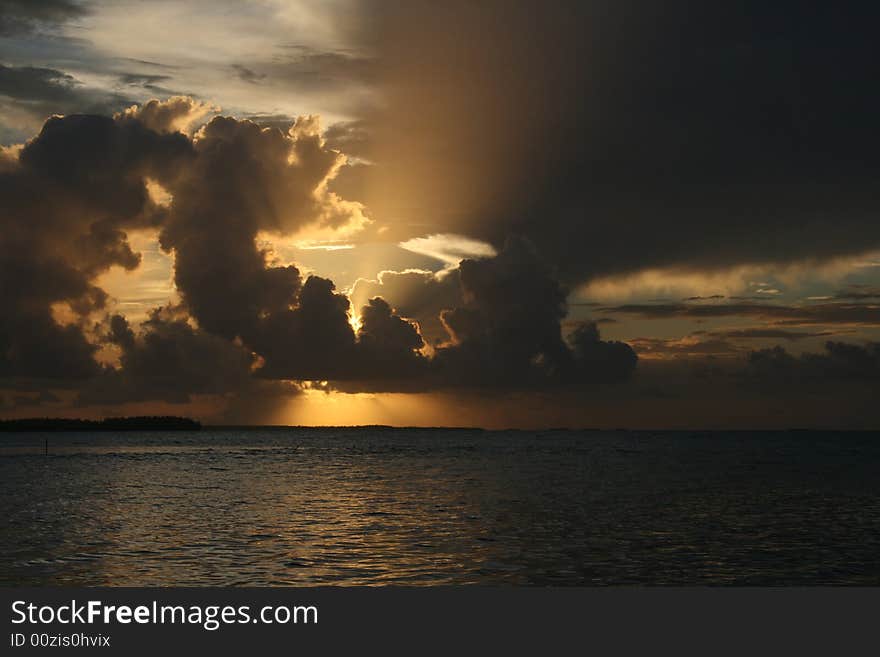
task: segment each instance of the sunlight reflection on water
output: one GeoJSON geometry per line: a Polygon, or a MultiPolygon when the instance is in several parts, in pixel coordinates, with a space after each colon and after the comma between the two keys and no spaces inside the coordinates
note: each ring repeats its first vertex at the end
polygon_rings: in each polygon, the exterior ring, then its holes
{"type": "Polygon", "coordinates": [[[494,432],[421,430],[215,430],[197,433],[49,434],[49,456],[43,456],[43,434],[13,434],[0,437],[0,472],[5,519],[0,539],[0,585],[227,585],[634,584],[718,584],[851,583],[880,584],[880,446],[877,434],[761,433],[494,432]]]}

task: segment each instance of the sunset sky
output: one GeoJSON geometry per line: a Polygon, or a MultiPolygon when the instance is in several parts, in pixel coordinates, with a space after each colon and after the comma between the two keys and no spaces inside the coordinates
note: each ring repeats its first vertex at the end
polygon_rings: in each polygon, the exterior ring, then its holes
{"type": "Polygon", "coordinates": [[[187,414],[211,423],[445,425],[498,427],[767,428],[803,427],[878,428],[880,379],[880,46],[876,37],[880,9],[867,2],[523,2],[384,2],[380,0],[4,1],[0,10],[0,417],[187,414]]]}

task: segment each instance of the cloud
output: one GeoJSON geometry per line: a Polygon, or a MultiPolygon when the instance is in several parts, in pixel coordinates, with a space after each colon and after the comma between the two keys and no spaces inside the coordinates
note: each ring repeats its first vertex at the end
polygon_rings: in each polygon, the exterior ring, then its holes
{"type": "Polygon", "coordinates": [[[130,270],[139,264],[139,255],[133,252],[127,240],[126,230],[150,226],[161,220],[162,212],[150,199],[144,183],[146,176],[163,182],[192,152],[184,135],[160,135],[135,122],[123,124],[102,116],[72,116],[48,120],[39,135],[18,150],[7,152],[7,162],[0,176],[0,285],[4,302],[0,309],[0,376],[77,379],[95,375],[99,369],[94,359],[96,348],[86,337],[88,316],[104,308],[107,294],[93,283],[95,277],[116,265],[130,270]],[[58,308],[66,311],[67,318],[63,323],[56,318],[58,308]]]}
{"type": "Polygon", "coordinates": [[[356,338],[348,319],[349,302],[346,296],[336,293],[333,281],[310,275],[295,299],[290,299],[285,308],[279,308],[259,319],[250,333],[245,338],[266,361],[257,374],[264,378],[320,380],[352,378],[356,370],[354,353],[356,338]]]}
{"type": "Polygon", "coordinates": [[[117,75],[118,84],[124,87],[139,95],[145,92],[154,95],[167,97],[177,95],[166,84],[173,83],[174,78],[170,75],[164,74],[137,72],[124,72],[117,75]]]}
{"type": "Polygon", "coordinates": [[[245,390],[255,367],[261,379],[361,379],[413,377],[423,364],[421,336],[415,326],[397,316],[386,302],[379,298],[365,301],[357,333],[350,323],[348,298],[327,279],[311,276],[303,282],[296,266],[270,262],[270,255],[258,246],[257,233],[290,235],[312,224],[344,232],[367,223],[362,209],[326,190],[345,157],[326,147],[316,118],[300,117],[286,132],[226,117],[216,117],[192,136],[181,132],[212,109],[190,98],[177,97],[129,108],[112,117],[77,115],[49,119],[38,136],[19,149],[4,149],[0,188],[5,202],[0,217],[0,270],[5,303],[0,318],[0,377],[87,379],[78,403],[120,403],[152,399],[174,403],[190,402],[194,395],[218,395],[245,390]],[[130,247],[127,230],[159,229],[162,246],[174,255],[174,275],[182,304],[173,311],[154,310],[138,332],[119,314],[107,319],[107,329],[95,329],[92,318],[106,311],[107,295],[94,281],[112,267],[138,268],[141,256],[130,247]],[[118,366],[98,366],[99,348],[105,361],[108,353],[118,352],[118,366]]]}
{"type": "Polygon", "coordinates": [[[135,401],[155,400],[173,403],[188,403],[196,394],[221,394],[240,391],[249,385],[253,356],[242,346],[192,327],[184,317],[166,309],[156,309],[142,326],[139,333],[135,333],[124,317],[117,315],[110,316],[106,340],[120,350],[119,368],[106,368],[101,375],[92,379],[77,398],[80,405],[102,404],[116,404],[135,401]]]}
{"type": "Polygon", "coordinates": [[[48,117],[58,114],[89,113],[107,115],[122,109],[133,102],[129,97],[114,91],[105,90],[84,85],[71,75],[57,69],[28,66],[17,67],[0,64],[0,143],[8,144],[23,141],[40,128],[48,117]]]}
{"type": "Polygon", "coordinates": [[[109,114],[132,101],[117,93],[89,87],[80,82],[73,76],[57,69],[27,66],[16,67],[0,64],[0,96],[5,97],[7,103],[20,112],[27,114],[35,120],[43,121],[52,114],[87,113],[109,114]]]}
{"type": "Polygon", "coordinates": [[[359,310],[360,325],[356,332],[349,321],[349,300],[345,295],[337,293],[331,281],[311,275],[305,282],[294,306],[263,318],[257,326],[254,337],[249,341],[266,362],[256,374],[264,378],[347,381],[366,381],[366,389],[380,389],[398,385],[401,380],[423,378],[427,362],[419,352],[424,343],[416,327],[398,316],[387,302],[380,298],[373,298],[359,310]]]}
{"type": "Polygon", "coordinates": [[[799,356],[793,356],[780,346],[753,352],[749,355],[747,372],[750,377],[765,383],[772,384],[784,381],[798,385],[811,382],[826,383],[830,380],[837,380],[853,382],[880,380],[880,343],[869,343],[861,345],[830,341],[825,343],[825,353],[806,353],[799,356]]]}
{"type": "Polygon", "coordinates": [[[745,350],[733,343],[722,337],[692,335],[681,338],[637,338],[628,342],[641,358],[656,359],[703,359],[707,357],[718,358],[729,358],[741,356],[745,350]]]}
{"type": "Polygon", "coordinates": [[[334,389],[353,391],[405,391],[462,388],[531,389],[626,381],[636,368],[637,356],[625,343],[601,341],[596,324],[579,324],[565,340],[561,323],[567,312],[565,290],[524,240],[511,239],[497,256],[478,260],[464,259],[456,270],[436,274],[421,271],[383,272],[377,281],[358,279],[350,295],[357,308],[352,314],[347,297],[335,292],[332,282],[311,275],[291,308],[260,319],[255,339],[244,338],[265,360],[257,375],[270,378],[327,380],[334,389]],[[437,339],[427,354],[420,328],[422,318],[438,312],[446,340],[437,339]],[[351,315],[357,318],[358,329],[351,329],[351,315]],[[405,320],[419,316],[418,325],[405,320]]]}
{"type": "Polygon", "coordinates": [[[424,237],[414,238],[398,244],[400,247],[411,252],[432,257],[448,266],[457,266],[463,259],[484,258],[496,256],[496,250],[489,244],[465,236],[452,234],[434,234],[424,237]]]}
{"type": "MultiPolygon", "coordinates": [[[[720,330],[703,333],[710,336],[732,339],[779,339],[791,341],[800,341],[808,338],[827,337],[836,334],[831,331],[817,331],[813,332],[801,331],[794,331],[778,328],[756,327],[749,328],[720,330]]],[[[699,333],[695,331],[695,335],[699,333]]]]}
{"type": "Polygon", "coordinates": [[[219,112],[219,108],[186,96],[174,96],[162,101],[152,99],[141,105],[132,105],[115,118],[123,120],[133,119],[141,123],[149,129],[162,134],[177,132],[187,132],[192,125],[207,115],[219,112]]]}
{"type": "Polygon", "coordinates": [[[0,36],[7,36],[31,32],[39,29],[56,25],[65,21],[81,17],[86,14],[86,9],[81,2],[73,0],[5,0],[0,6],[0,36]]]}
{"type": "Polygon", "coordinates": [[[121,84],[141,86],[148,88],[155,88],[157,83],[170,81],[172,78],[170,75],[162,74],[128,73],[119,74],[119,80],[121,84]]]}
{"type": "Polygon", "coordinates": [[[572,353],[572,372],[568,375],[574,382],[603,383],[618,383],[627,381],[634,374],[638,360],[637,351],[629,344],[617,341],[601,341],[597,324],[593,322],[586,322],[577,327],[568,338],[572,353]]]}
{"type": "Polygon", "coordinates": [[[396,314],[393,308],[382,298],[373,298],[360,311],[360,326],[357,332],[358,342],[358,358],[366,376],[373,378],[406,378],[423,373],[426,361],[419,351],[424,344],[417,327],[396,314]]]}
{"type": "Polygon", "coordinates": [[[175,253],[175,282],[183,300],[202,328],[230,339],[255,335],[261,319],[288,311],[300,290],[300,272],[292,265],[269,265],[267,253],[257,248],[258,232],[287,236],[312,226],[343,235],[360,229],[368,223],[364,208],[356,203],[345,201],[325,188],[344,161],[344,156],[326,147],[316,117],[300,117],[286,133],[274,128],[263,128],[250,121],[216,116],[194,136],[193,145],[195,157],[186,172],[169,188],[174,198],[168,221],[160,236],[162,247],[175,253]]]}
{"type": "MultiPolygon", "coordinates": [[[[578,391],[588,399],[599,383],[625,388],[638,379],[638,355],[676,354],[704,362],[742,350],[733,341],[741,339],[796,340],[825,333],[788,330],[797,325],[878,326],[875,304],[836,302],[796,305],[738,302],[635,304],[594,307],[595,313],[642,318],[711,318],[741,316],[765,320],[769,326],[737,328],[675,341],[643,339],[626,343],[601,338],[597,322],[568,320],[570,286],[560,268],[532,239],[512,236],[498,246],[444,232],[406,243],[409,248],[448,264],[446,272],[385,271],[374,280],[357,279],[348,296],[329,279],[307,274],[264,247],[260,235],[294,238],[316,228],[345,238],[369,225],[366,208],[329,190],[346,157],[329,145],[316,117],[300,117],[286,130],[220,115],[190,133],[213,109],[191,98],[176,97],[123,110],[113,117],[78,115],[50,118],[36,137],[20,148],[3,150],[0,162],[0,292],[0,377],[81,380],[79,404],[122,403],[154,399],[172,403],[190,402],[199,395],[257,395],[256,391],[290,390],[290,385],[275,382],[308,380],[332,390],[387,390],[578,391]],[[127,236],[136,229],[157,231],[163,248],[172,256],[180,307],[153,312],[140,328],[116,313],[109,317],[107,294],[95,281],[111,268],[136,269],[141,259],[127,236]]],[[[876,348],[828,343],[827,352],[814,357],[756,356],[750,370],[808,367],[843,380],[861,381],[874,376],[876,348]]],[[[733,365],[723,375],[736,380],[733,365]]]]}
{"type": "Polygon", "coordinates": [[[838,299],[855,301],[866,300],[880,300],[880,287],[857,284],[851,284],[845,289],[835,293],[834,298],[838,299]]]}
{"type": "Polygon", "coordinates": [[[370,160],[372,156],[372,136],[369,124],[363,119],[351,121],[339,122],[329,126],[324,135],[329,147],[345,153],[350,156],[363,159],[370,160]]]}
{"type": "Polygon", "coordinates": [[[60,104],[67,104],[71,99],[76,97],[76,80],[71,76],[55,69],[32,67],[13,67],[0,64],[0,94],[13,98],[34,101],[50,101],[60,104]]]}
{"type": "Polygon", "coordinates": [[[627,344],[601,341],[595,323],[578,326],[567,341],[563,338],[561,322],[567,314],[566,291],[546,264],[542,262],[527,241],[511,238],[496,257],[479,260],[463,260],[458,268],[464,305],[440,313],[453,343],[438,348],[433,363],[440,380],[454,385],[508,387],[543,387],[574,383],[611,382],[626,380],[634,371],[637,357],[627,344]]]}
{"type": "Polygon", "coordinates": [[[382,271],[375,280],[361,278],[355,282],[349,294],[353,309],[357,310],[367,304],[371,298],[380,297],[394,307],[401,316],[414,320],[419,324],[421,334],[431,345],[449,340],[449,334],[440,319],[442,311],[460,306],[463,302],[460,285],[458,268],[437,273],[423,270],[389,271],[382,271]]]}
{"type": "Polygon", "coordinates": [[[757,318],[766,320],[774,324],[791,326],[821,324],[876,326],[880,325],[880,310],[876,305],[870,304],[836,303],[820,303],[798,306],[764,303],[682,304],[657,303],[659,304],[631,304],[603,307],[602,312],[626,315],[649,319],[665,319],[680,318],[703,319],[737,316],[757,318]]]}
{"type": "MultiPolygon", "coordinates": [[[[351,87],[353,83],[358,85],[371,83],[375,77],[375,65],[372,57],[365,54],[345,51],[319,50],[301,45],[288,45],[284,47],[285,53],[261,65],[262,74],[259,79],[269,78],[276,82],[283,82],[305,90],[341,86],[351,87]]],[[[247,76],[246,81],[253,82],[252,76],[247,76]]]]}
{"type": "Polygon", "coordinates": [[[707,272],[739,266],[825,260],[868,252],[880,245],[874,162],[880,139],[873,127],[880,104],[873,65],[880,46],[868,26],[878,21],[880,10],[867,2],[840,12],[788,0],[771,5],[752,1],[724,5],[674,1],[651,7],[629,2],[562,3],[536,11],[529,3],[411,2],[391,8],[373,2],[367,40],[376,50],[387,109],[376,118],[377,166],[369,204],[378,215],[421,218],[433,232],[456,232],[489,241],[497,247],[512,230],[526,235],[569,285],[637,270],[676,267],[707,272]]]}
{"type": "Polygon", "coordinates": [[[239,64],[233,64],[231,67],[233,71],[242,81],[253,84],[257,84],[266,78],[266,74],[259,74],[247,67],[239,64]]]}

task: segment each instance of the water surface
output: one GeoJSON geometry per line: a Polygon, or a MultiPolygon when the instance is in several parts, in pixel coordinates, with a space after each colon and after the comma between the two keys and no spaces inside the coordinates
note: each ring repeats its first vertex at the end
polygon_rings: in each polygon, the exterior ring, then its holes
{"type": "Polygon", "coordinates": [[[538,585],[646,584],[880,584],[880,435],[872,433],[796,432],[500,432],[431,430],[208,429],[194,433],[0,434],[0,490],[4,519],[0,535],[0,585],[374,585],[493,584],[538,585]],[[43,455],[43,438],[49,438],[49,455],[43,455]]]}

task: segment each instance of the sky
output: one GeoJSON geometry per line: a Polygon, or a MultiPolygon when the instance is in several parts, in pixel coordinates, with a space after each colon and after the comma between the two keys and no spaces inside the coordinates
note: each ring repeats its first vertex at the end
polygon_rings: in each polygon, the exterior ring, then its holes
{"type": "Polygon", "coordinates": [[[696,428],[878,428],[880,417],[875,398],[880,378],[880,202],[877,192],[880,49],[873,32],[880,10],[868,2],[628,2],[383,2],[379,0],[2,1],[0,9],[0,417],[174,414],[221,424],[371,424],[505,427],[696,428]]]}

